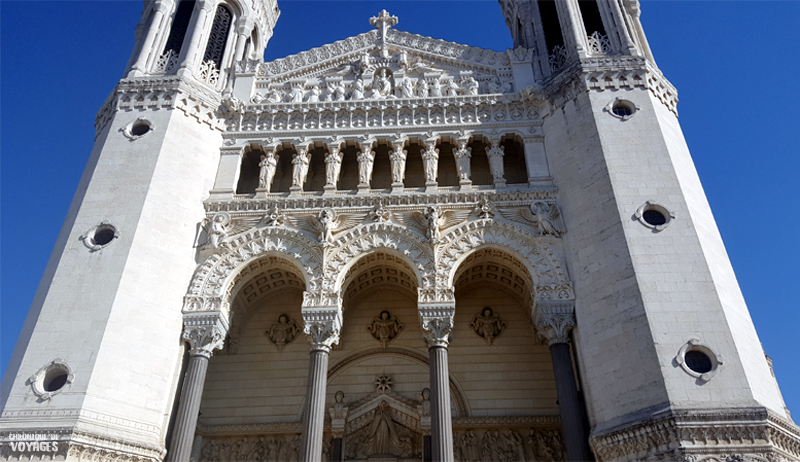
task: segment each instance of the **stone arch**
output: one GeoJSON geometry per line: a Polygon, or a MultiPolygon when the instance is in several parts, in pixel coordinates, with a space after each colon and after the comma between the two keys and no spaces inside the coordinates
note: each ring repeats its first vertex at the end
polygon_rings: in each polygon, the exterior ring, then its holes
{"type": "Polygon", "coordinates": [[[360,257],[378,251],[389,253],[406,260],[414,271],[419,287],[428,287],[433,285],[435,281],[435,271],[433,251],[430,245],[419,235],[407,229],[391,223],[372,223],[367,225],[358,227],[346,233],[334,241],[333,248],[329,249],[326,255],[324,273],[326,278],[324,285],[342,293],[345,276],[351,266],[357,262],[360,257]]]}
{"type": "Polygon", "coordinates": [[[266,227],[243,234],[222,244],[222,252],[212,255],[196,270],[184,301],[183,312],[210,311],[220,311],[229,317],[231,299],[236,283],[246,276],[247,266],[253,261],[262,257],[273,255],[278,256],[294,265],[304,280],[307,292],[317,290],[322,286],[322,256],[316,248],[316,243],[299,233],[282,227],[266,227]]]}
{"type": "Polygon", "coordinates": [[[517,226],[488,219],[466,222],[447,232],[441,239],[439,254],[436,266],[436,272],[439,284],[449,287],[453,285],[455,274],[460,264],[473,252],[482,248],[498,248],[518,259],[525,266],[533,281],[536,299],[551,298],[569,299],[574,298],[573,292],[566,268],[557,252],[545,238],[537,238],[517,226]]]}

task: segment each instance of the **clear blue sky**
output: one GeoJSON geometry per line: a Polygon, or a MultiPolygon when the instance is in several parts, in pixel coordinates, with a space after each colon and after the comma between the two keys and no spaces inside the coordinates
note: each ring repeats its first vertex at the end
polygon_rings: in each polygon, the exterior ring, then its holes
{"type": "MultiPolygon", "coordinates": [[[[680,121],[765,350],[774,358],[775,369],[788,407],[800,415],[800,315],[795,291],[800,287],[798,230],[800,226],[800,154],[796,137],[800,129],[800,42],[797,38],[800,2],[740,1],[642,1],[642,20],[660,69],[678,89],[680,121]]],[[[0,1],[0,211],[0,323],[0,371],[4,371],[91,149],[94,137],[94,116],[122,73],[132,48],[134,29],[142,10],[142,1],[4,1],[0,1]]],[[[370,30],[368,19],[384,8],[399,18],[398,29],[500,51],[511,45],[497,1],[322,2],[279,0],[282,14],[266,53],[267,61],[370,30]]]]}

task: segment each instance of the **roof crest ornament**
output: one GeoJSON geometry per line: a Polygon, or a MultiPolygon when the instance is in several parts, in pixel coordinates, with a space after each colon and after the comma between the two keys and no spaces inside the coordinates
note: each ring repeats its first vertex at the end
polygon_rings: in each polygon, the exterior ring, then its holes
{"type": "Polygon", "coordinates": [[[375,17],[370,18],[370,24],[374,26],[379,30],[380,34],[380,43],[382,47],[385,47],[386,42],[387,32],[390,28],[398,23],[398,16],[390,16],[388,12],[384,9],[375,17]]]}

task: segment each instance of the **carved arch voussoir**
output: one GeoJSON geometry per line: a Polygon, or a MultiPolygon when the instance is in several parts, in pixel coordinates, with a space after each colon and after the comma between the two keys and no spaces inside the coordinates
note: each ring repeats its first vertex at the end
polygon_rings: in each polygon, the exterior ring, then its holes
{"type": "Polygon", "coordinates": [[[324,270],[326,276],[325,287],[335,287],[337,291],[343,290],[344,278],[349,268],[361,257],[376,251],[385,251],[406,259],[410,267],[414,270],[417,281],[420,287],[427,287],[434,284],[435,270],[433,250],[430,244],[420,235],[403,227],[390,223],[373,223],[358,227],[338,237],[328,249],[326,254],[324,270]]]}
{"type": "Polygon", "coordinates": [[[442,279],[441,284],[452,285],[459,266],[471,253],[482,248],[498,248],[517,258],[527,269],[536,286],[571,285],[566,269],[559,255],[546,238],[536,237],[514,225],[495,221],[488,219],[466,222],[452,229],[442,236],[438,249],[436,273],[442,279]]]}
{"type": "Polygon", "coordinates": [[[231,295],[236,285],[238,275],[253,261],[266,256],[278,256],[292,263],[304,279],[307,291],[318,290],[322,284],[322,255],[317,249],[316,243],[296,231],[279,227],[268,227],[255,230],[241,235],[221,246],[222,251],[207,258],[196,271],[184,300],[183,312],[206,311],[219,311],[228,314],[230,310],[231,295]]]}

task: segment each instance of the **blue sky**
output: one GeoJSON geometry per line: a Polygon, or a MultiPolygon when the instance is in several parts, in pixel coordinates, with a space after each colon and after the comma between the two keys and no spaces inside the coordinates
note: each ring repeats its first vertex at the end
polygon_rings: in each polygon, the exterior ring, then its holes
{"type": "MultiPolygon", "coordinates": [[[[796,138],[800,128],[800,93],[797,82],[800,71],[800,45],[796,33],[800,2],[643,0],[642,21],[660,69],[678,89],[680,121],[766,353],[774,358],[774,366],[788,407],[800,413],[800,317],[796,293],[800,283],[796,266],[800,259],[798,201],[800,197],[800,159],[796,138]]],[[[142,9],[141,1],[4,1],[0,1],[0,302],[0,370],[4,371],[91,149],[94,137],[94,116],[122,73],[132,50],[134,29],[142,9]]],[[[496,1],[326,2],[279,0],[282,15],[265,55],[268,61],[372,29],[367,20],[384,8],[399,18],[398,29],[500,51],[512,44],[496,1]]]]}

